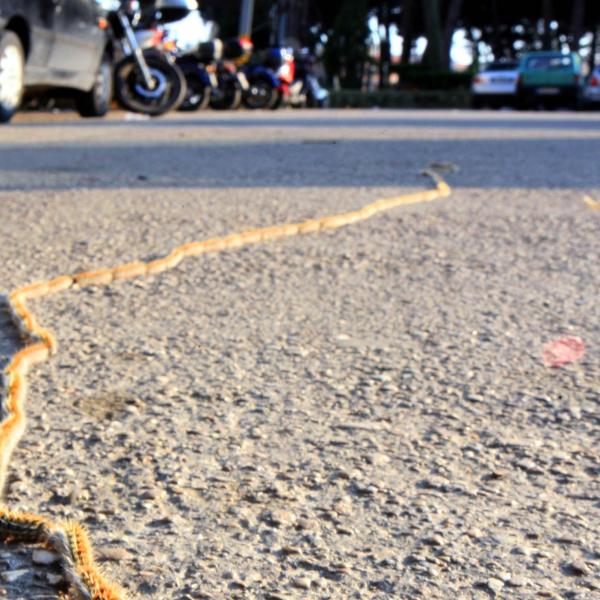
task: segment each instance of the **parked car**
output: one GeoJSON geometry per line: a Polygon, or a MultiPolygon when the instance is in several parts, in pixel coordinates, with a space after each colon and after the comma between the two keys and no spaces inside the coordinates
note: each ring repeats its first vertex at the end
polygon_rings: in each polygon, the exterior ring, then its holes
{"type": "Polygon", "coordinates": [[[480,108],[484,106],[491,106],[496,107],[504,105],[514,106],[516,98],[519,61],[496,61],[487,66],[474,76],[471,85],[471,100],[473,108],[480,108]]]}
{"type": "Polygon", "coordinates": [[[24,96],[50,90],[67,90],[75,96],[78,110],[82,116],[102,116],[108,111],[112,94],[112,62],[109,50],[109,42],[100,10],[99,3],[95,0],[0,0],[0,122],[9,121],[19,107],[24,96]]]}
{"type": "Polygon", "coordinates": [[[567,105],[573,108],[577,107],[581,99],[582,83],[582,66],[580,56],[576,53],[565,53],[546,51],[526,53],[521,59],[517,89],[517,95],[520,106],[527,108],[539,105],[567,105]]]}
{"type": "Polygon", "coordinates": [[[600,108],[600,65],[591,72],[586,81],[582,91],[582,103],[585,107],[596,108],[600,108]]]}

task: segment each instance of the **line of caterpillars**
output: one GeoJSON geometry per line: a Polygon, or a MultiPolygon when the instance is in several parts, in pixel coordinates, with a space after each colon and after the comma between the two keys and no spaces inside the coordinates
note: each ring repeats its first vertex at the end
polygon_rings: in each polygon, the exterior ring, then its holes
{"type": "MultiPolygon", "coordinates": [[[[429,176],[437,186],[433,189],[377,201],[355,211],[323,217],[302,222],[255,229],[182,245],[163,258],[147,262],[134,262],[112,268],[61,276],[48,281],[34,283],[17,289],[9,294],[8,303],[13,320],[25,338],[31,343],[15,354],[4,372],[5,395],[2,402],[2,420],[0,424],[0,490],[4,489],[11,456],[26,427],[25,404],[27,394],[26,377],[30,368],[49,359],[57,350],[57,343],[52,333],[38,324],[34,316],[27,308],[26,302],[77,287],[109,285],[114,282],[160,273],[176,267],[184,258],[232,249],[251,244],[284,237],[335,229],[370,218],[377,214],[399,206],[435,200],[448,196],[452,191],[435,171],[427,170],[422,173],[429,176]]],[[[69,588],[66,598],[73,600],[125,600],[125,593],[103,577],[94,562],[92,548],[85,529],[75,522],[55,523],[41,516],[13,510],[0,504],[0,539],[41,544],[58,553],[69,588]]]]}

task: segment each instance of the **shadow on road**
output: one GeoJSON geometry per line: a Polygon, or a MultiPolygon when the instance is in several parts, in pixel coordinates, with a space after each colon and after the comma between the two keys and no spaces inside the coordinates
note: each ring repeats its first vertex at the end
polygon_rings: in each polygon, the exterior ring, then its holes
{"type": "Polygon", "coordinates": [[[57,119],[50,115],[47,121],[32,121],[12,123],[11,128],[30,128],[65,127],[87,128],[108,127],[145,127],[226,128],[252,127],[263,128],[333,128],[337,127],[352,128],[425,128],[429,129],[444,128],[472,130],[476,129],[509,130],[541,130],[600,131],[600,119],[593,114],[587,115],[568,113],[570,117],[561,117],[559,113],[516,113],[516,117],[509,113],[497,113],[489,117],[477,116],[477,113],[459,113],[453,118],[430,116],[421,118],[374,116],[367,111],[368,118],[360,118],[337,117],[335,113],[320,112],[318,116],[298,118],[280,116],[276,114],[270,117],[254,116],[250,117],[233,114],[227,117],[214,118],[211,113],[194,115],[194,118],[182,118],[172,117],[160,119],[148,119],[143,117],[128,119],[108,118],[110,119],[85,120],[59,115],[57,119]]]}
{"type": "MultiPolygon", "coordinates": [[[[11,357],[23,344],[18,331],[9,315],[8,309],[9,307],[7,298],[4,295],[0,295],[0,370],[4,369],[11,357]]],[[[4,394],[4,389],[0,380],[0,394],[4,394]]],[[[2,409],[0,406],[0,416],[2,409]]]]}
{"type": "Polygon", "coordinates": [[[548,139],[378,140],[332,139],[328,140],[266,141],[246,143],[172,141],[125,142],[86,146],[77,142],[33,146],[5,145],[0,147],[0,191],[83,189],[158,188],[310,187],[421,186],[422,182],[414,174],[432,161],[452,161],[460,166],[460,173],[449,178],[461,187],[492,188],[600,188],[600,170],[590,168],[594,157],[600,155],[600,139],[573,139],[557,137],[548,139]]]}

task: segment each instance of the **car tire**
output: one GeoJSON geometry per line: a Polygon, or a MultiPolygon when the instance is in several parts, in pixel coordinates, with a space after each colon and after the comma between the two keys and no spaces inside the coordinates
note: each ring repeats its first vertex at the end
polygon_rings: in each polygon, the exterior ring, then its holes
{"type": "Polygon", "coordinates": [[[108,54],[104,54],[100,63],[92,89],[87,92],[83,92],[78,95],[76,101],[76,106],[79,113],[82,117],[102,117],[108,112],[112,100],[113,90],[113,77],[112,60],[108,54]]]}
{"type": "Polygon", "coordinates": [[[5,31],[0,34],[0,123],[8,122],[17,111],[22,101],[24,89],[24,78],[25,56],[22,44],[18,36],[11,31],[5,31]]]}

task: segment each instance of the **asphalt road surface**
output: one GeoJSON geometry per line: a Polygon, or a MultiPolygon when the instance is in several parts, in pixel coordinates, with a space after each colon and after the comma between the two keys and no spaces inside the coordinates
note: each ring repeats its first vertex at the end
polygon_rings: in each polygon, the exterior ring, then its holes
{"type": "MultiPolygon", "coordinates": [[[[1,290],[57,275],[161,256],[179,244],[235,231],[355,209],[374,200],[419,190],[431,184],[418,173],[433,162],[455,165],[445,176],[454,194],[436,202],[404,207],[337,231],[292,238],[186,261],[161,276],[68,292],[30,304],[41,322],[56,333],[61,351],[48,363],[36,368],[29,378],[28,429],[14,456],[6,503],[57,519],[75,519],[87,525],[104,571],[134,598],[199,599],[570,598],[600,598],[600,214],[582,201],[585,194],[600,202],[600,114],[373,110],[175,114],[154,121],[118,112],[106,120],[81,120],[68,115],[22,115],[0,131],[0,252],[1,290]],[[542,362],[542,346],[567,335],[582,338],[586,354],[576,362],[554,369],[542,362]]],[[[21,544],[0,544],[0,582],[8,599],[55,598],[65,585],[53,559],[21,544]]],[[[0,358],[5,362],[22,343],[5,314],[0,317],[0,358]]]]}

